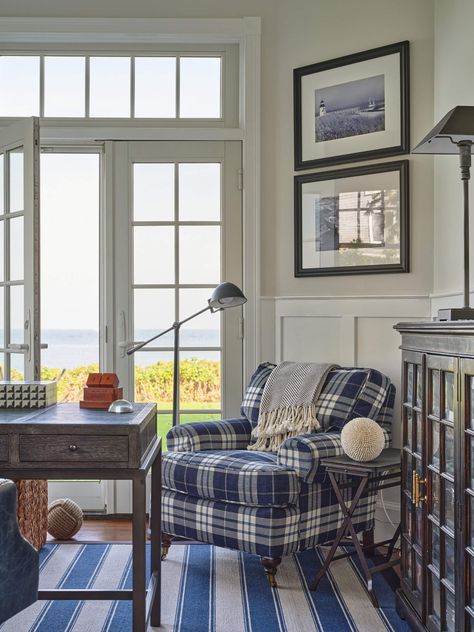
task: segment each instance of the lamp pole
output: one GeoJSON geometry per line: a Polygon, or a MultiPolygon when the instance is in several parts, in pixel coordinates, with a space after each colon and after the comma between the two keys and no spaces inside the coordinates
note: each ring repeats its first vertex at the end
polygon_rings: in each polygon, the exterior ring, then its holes
{"type": "Polygon", "coordinates": [[[457,143],[459,150],[461,174],[461,179],[463,183],[464,228],[464,308],[469,309],[470,303],[470,266],[469,243],[469,185],[471,161],[471,149],[473,142],[469,140],[464,140],[457,143]]]}
{"type": "MultiPolygon", "coordinates": [[[[130,356],[151,342],[159,338],[172,331],[174,331],[173,367],[173,382],[172,405],[172,425],[175,426],[179,423],[179,407],[178,403],[179,399],[179,333],[182,325],[200,315],[213,309],[209,305],[181,321],[175,321],[172,326],[147,340],[138,344],[125,352],[130,356]]],[[[220,310],[212,310],[216,311],[220,310]]]]}

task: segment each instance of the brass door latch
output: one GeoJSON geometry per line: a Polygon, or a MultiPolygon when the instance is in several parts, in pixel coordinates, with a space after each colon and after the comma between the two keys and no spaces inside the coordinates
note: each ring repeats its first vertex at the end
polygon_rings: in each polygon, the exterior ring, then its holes
{"type": "Polygon", "coordinates": [[[413,471],[412,478],[412,500],[414,505],[418,508],[422,506],[422,503],[426,501],[426,493],[422,497],[421,492],[421,485],[426,486],[427,482],[426,478],[422,479],[419,474],[415,471],[413,471]]]}

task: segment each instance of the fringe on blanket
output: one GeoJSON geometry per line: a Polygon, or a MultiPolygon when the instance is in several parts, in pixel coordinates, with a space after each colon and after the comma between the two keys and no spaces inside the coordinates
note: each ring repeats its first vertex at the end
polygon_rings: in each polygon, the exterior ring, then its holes
{"type": "Polygon", "coordinates": [[[299,406],[288,406],[265,412],[260,416],[258,424],[253,431],[253,436],[257,441],[247,447],[248,450],[261,451],[277,451],[280,446],[287,438],[301,434],[316,432],[320,428],[320,424],[316,416],[316,407],[314,403],[309,405],[299,406]]]}

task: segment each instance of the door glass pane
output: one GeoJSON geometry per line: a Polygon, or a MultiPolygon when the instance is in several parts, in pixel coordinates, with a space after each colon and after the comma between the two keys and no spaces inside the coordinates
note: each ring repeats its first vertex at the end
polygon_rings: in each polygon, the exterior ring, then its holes
{"type": "Polygon", "coordinates": [[[453,428],[449,426],[444,426],[445,440],[445,471],[450,474],[454,475],[454,432],[453,428]]]}
{"type": "MultiPolygon", "coordinates": [[[[134,289],[134,342],[144,341],[159,333],[169,328],[175,320],[175,302],[173,289],[156,289],[147,288],[145,289],[134,289]]],[[[173,332],[169,332],[151,343],[150,346],[155,347],[173,347],[174,341],[174,337],[173,332]]],[[[139,357],[143,360],[147,356],[142,353],[139,357]]],[[[148,362],[153,362],[150,358],[148,362]]],[[[165,356],[156,356],[162,358],[165,356]]],[[[171,354],[168,358],[172,358],[171,354]]]]}
{"type": "Polygon", "coordinates": [[[135,117],[176,118],[176,57],[135,57],[135,117]]]}
{"type": "Polygon", "coordinates": [[[0,214],[4,214],[4,165],[5,163],[4,154],[0,154],[0,214]]]}
{"type": "Polygon", "coordinates": [[[130,117],[130,57],[90,57],[90,117],[130,117]]]}
{"type": "Polygon", "coordinates": [[[430,522],[431,532],[431,540],[432,544],[431,549],[431,563],[439,572],[440,564],[440,541],[439,528],[434,524],[430,522]]]}
{"type": "Polygon", "coordinates": [[[190,284],[194,283],[203,284],[218,284],[220,280],[220,226],[181,226],[179,230],[180,246],[179,256],[180,264],[180,283],[190,284]],[[205,243],[205,248],[201,247],[205,243]]]}
{"type": "Polygon", "coordinates": [[[454,541],[454,539],[445,534],[444,533],[445,556],[445,577],[452,585],[454,588],[455,578],[454,580],[455,568],[454,541]]]}
{"type": "Polygon", "coordinates": [[[421,365],[417,365],[417,379],[416,402],[416,406],[421,408],[423,397],[423,380],[422,367],[421,365]]]}
{"type": "Polygon", "coordinates": [[[408,402],[411,406],[413,402],[414,374],[414,365],[410,363],[409,362],[407,369],[407,404],[408,402]]]}
{"type": "Polygon", "coordinates": [[[434,574],[430,573],[431,581],[431,613],[434,614],[437,619],[440,620],[441,605],[440,604],[440,582],[434,574]]]}
{"type": "Polygon", "coordinates": [[[58,384],[58,400],[76,402],[83,398],[83,390],[88,373],[99,370],[99,218],[100,196],[100,155],[96,153],[46,153],[41,155],[41,276],[42,290],[41,313],[42,341],[49,345],[41,354],[42,379],[55,379],[66,370],[58,384]]]}
{"type": "Polygon", "coordinates": [[[180,356],[180,409],[186,410],[201,409],[221,409],[221,361],[220,352],[208,351],[181,351],[180,356]]]}
{"type": "Polygon", "coordinates": [[[18,281],[24,279],[24,222],[23,217],[16,217],[6,221],[9,221],[10,237],[10,280],[18,281]]]}
{"type": "Polygon", "coordinates": [[[453,405],[454,397],[454,374],[450,372],[444,372],[445,398],[445,405],[444,416],[446,420],[453,421],[454,419],[454,403],[453,405]]]}
{"type": "MultiPolygon", "coordinates": [[[[188,347],[219,347],[221,342],[220,339],[220,325],[221,321],[220,314],[208,311],[203,314],[195,318],[191,321],[183,325],[181,329],[181,345],[188,347]]],[[[206,306],[212,289],[197,289],[193,288],[180,290],[180,319],[185,318],[202,309],[206,306]]]]}
{"type": "MultiPolygon", "coordinates": [[[[0,286],[0,348],[4,348],[5,344],[4,320],[4,296],[5,288],[0,286]]],[[[2,376],[0,379],[4,379],[2,376]]]]}
{"type": "Polygon", "coordinates": [[[10,170],[9,175],[9,212],[15,212],[24,210],[24,161],[23,150],[20,148],[9,152],[9,166],[10,170]]]}
{"type": "Polygon", "coordinates": [[[75,56],[45,56],[44,61],[44,115],[52,117],[85,117],[85,57],[75,56]]]}
{"type": "Polygon", "coordinates": [[[219,221],[221,208],[221,192],[220,179],[221,167],[219,163],[197,163],[189,164],[181,163],[179,167],[179,215],[180,221],[219,221]]]}
{"type": "Polygon", "coordinates": [[[403,541],[403,558],[404,562],[403,565],[404,575],[411,584],[413,574],[412,569],[412,551],[410,547],[403,541]]]}
{"type": "Polygon", "coordinates": [[[474,377],[470,377],[470,426],[473,430],[474,428],[474,377]]]}
{"type": "Polygon", "coordinates": [[[11,378],[9,378],[13,381],[20,381],[24,380],[25,370],[24,353],[11,353],[10,356],[10,364],[11,378]]]}
{"type": "Polygon", "coordinates": [[[474,607],[474,558],[470,556],[469,555],[470,565],[470,603],[471,607],[474,607]]]}
{"type": "Polygon", "coordinates": [[[174,284],[174,228],[171,226],[134,226],[134,284],[174,284]]]}
{"type": "Polygon", "coordinates": [[[423,537],[423,512],[421,508],[417,508],[415,511],[415,543],[422,545],[423,537]]]}
{"type": "Polygon", "coordinates": [[[413,471],[412,466],[412,456],[404,452],[405,476],[405,488],[411,496],[412,488],[412,475],[413,471]]]}
{"type": "Polygon", "coordinates": [[[25,334],[24,325],[25,321],[24,306],[24,285],[10,286],[10,342],[14,344],[23,344],[25,341],[25,334]]]}
{"type": "Polygon", "coordinates": [[[406,444],[411,450],[412,448],[412,434],[413,430],[412,415],[412,411],[409,409],[405,409],[406,413],[406,428],[407,432],[406,437],[406,444]]]}
{"type": "Polygon", "coordinates": [[[4,220],[0,220],[0,282],[4,282],[4,224],[5,224],[4,220]]]}
{"type": "Polygon", "coordinates": [[[135,221],[172,221],[174,217],[174,200],[175,188],[174,184],[175,168],[174,164],[162,163],[135,163],[133,167],[133,212],[135,221]]]}
{"type": "Polygon", "coordinates": [[[432,370],[431,374],[432,396],[431,409],[430,413],[438,417],[440,416],[440,370],[432,370]]]}
{"type": "Polygon", "coordinates": [[[443,479],[444,493],[444,510],[445,508],[444,524],[445,524],[452,529],[454,529],[454,488],[453,484],[449,481],[443,479]]]}
{"type": "Polygon", "coordinates": [[[422,430],[421,415],[415,411],[414,416],[414,420],[416,424],[416,450],[420,455],[422,452],[422,447],[423,443],[422,430]]]}
{"type": "Polygon", "coordinates": [[[404,526],[405,532],[411,540],[412,532],[412,522],[413,508],[413,504],[407,500],[405,502],[405,513],[404,526]]]}
{"type": "Polygon", "coordinates": [[[471,478],[470,485],[471,489],[474,489],[474,442],[472,437],[468,437],[468,440],[470,444],[470,451],[471,471],[471,478]]]}
{"type": "Polygon", "coordinates": [[[416,554],[415,555],[415,590],[422,592],[422,568],[421,557],[416,554]]]}
{"type": "Polygon", "coordinates": [[[432,446],[431,463],[438,468],[440,467],[440,425],[438,421],[428,420],[429,426],[431,428],[432,436],[432,446]]]}
{"type": "Polygon", "coordinates": [[[180,109],[179,114],[181,118],[219,118],[221,114],[221,57],[181,57],[180,62],[180,109]]]}
{"type": "Polygon", "coordinates": [[[431,471],[431,511],[432,515],[439,519],[440,515],[440,477],[431,471]]]}
{"type": "Polygon", "coordinates": [[[444,589],[446,596],[446,624],[448,632],[455,632],[455,599],[453,594],[448,590],[444,589]]]}
{"type": "Polygon", "coordinates": [[[28,56],[0,56],[0,117],[16,117],[39,116],[40,81],[40,58],[36,56],[28,56]]]}

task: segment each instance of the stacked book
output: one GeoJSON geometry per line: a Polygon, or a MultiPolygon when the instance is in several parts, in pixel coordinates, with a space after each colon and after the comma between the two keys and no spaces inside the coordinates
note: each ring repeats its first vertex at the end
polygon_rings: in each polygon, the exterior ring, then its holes
{"type": "Polygon", "coordinates": [[[108,409],[112,402],[123,397],[123,389],[118,387],[119,381],[118,376],[113,373],[91,373],[88,377],[86,386],[83,391],[83,400],[80,401],[80,408],[97,409],[108,409]]]}
{"type": "Polygon", "coordinates": [[[44,408],[53,405],[57,403],[57,381],[38,381],[20,382],[0,381],[0,408],[44,408]]]}

